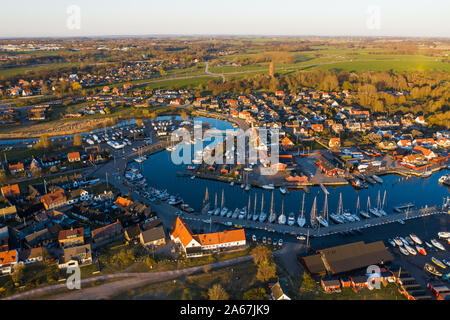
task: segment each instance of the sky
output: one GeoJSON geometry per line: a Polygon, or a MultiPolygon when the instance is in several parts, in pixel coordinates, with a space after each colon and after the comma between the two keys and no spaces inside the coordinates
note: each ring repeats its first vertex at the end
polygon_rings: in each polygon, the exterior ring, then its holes
{"type": "Polygon", "coordinates": [[[124,0],[20,0],[3,2],[0,7],[0,38],[27,37],[56,37],[126,35],[278,35],[357,36],[450,37],[450,0],[319,0],[313,1],[291,0],[124,0]]]}

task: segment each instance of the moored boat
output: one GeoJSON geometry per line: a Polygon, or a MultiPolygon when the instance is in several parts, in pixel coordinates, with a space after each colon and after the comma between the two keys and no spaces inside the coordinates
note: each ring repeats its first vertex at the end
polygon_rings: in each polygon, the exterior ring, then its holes
{"type": "Polygon", "coordinates": [[[421,254],[425,256],[426,254],[427,256],[427,253],[425,249],[426,248],[424,248],[421,246],[417,245],[415,246],[417,251],[421,254]]]}
{"type": "Polygon", "coordinates": [[[444,251],[446,250],[444,246],[441,243],[434,239],[431,239],[431,241],[432,245],[441,250],[444,251]]]}
{"type": "Polygon", "coordinates": [[[401,246],[400,245],[399,249],[402,254],[406,256],[410,255],[409,254],[409,253],[406,249],[401,246]]]}
{"type": "Polygon", "coordinates": [[[425,263],[424,268],[425,270],[431,274],[436,275],[434,276],[442,277],[442,273],[438,272],[436,268],[430,264],[429,263],[425,263]]]}
{"type": "Polygon", "coordinates": [[[410,234],[410,237],[416,244],[421,245],[422,243],[421,239],[419,238],[414,234],[410,234]]]}
{"type": "Polygon", "coordinates": [[[450,238],[450,232],[438,232],[438,237],[444,239],[450,238]]]}
{"type": "Polygon", "coordinates": [[[262,188],[266,190],[272,190],[274,189],[274,185],[272,184],[265,184],[267,185],[263,185],[262,188]]]}
{"type": "Polygon", "coordinates": [[[295,216],[293,212],[289,213],[287,224],[290,226],[294,225],[295,221],[295,216]]]}
{"type": "Polygon", "coordinates": [[[431,259],[433,263],[434,263],[438,266],[444,269],[448,268],[447,267],[443,262],[438,259],[434,257],[431,258],[431,259]]]}
{"type": "Polygon", "coordinates": [[[405,244],[405,246],[404,246],[407,251],[412,255],[416,255],[417,253],[415,249],[410,246],[405,244]]]}
{"type": "Polygon", "coordinates": [[[306,220],[304,217],[304,207],[305,195],[303,192],[303,197],[302,204],[301,215],[300,213],[297,220],[297,224],[301,227],[305,226],[306,220]]]}

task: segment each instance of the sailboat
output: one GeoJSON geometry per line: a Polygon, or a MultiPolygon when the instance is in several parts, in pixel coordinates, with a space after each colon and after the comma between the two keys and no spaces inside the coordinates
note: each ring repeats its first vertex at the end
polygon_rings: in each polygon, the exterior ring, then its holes
{"type": "Polygon", "coordinates": [[[221,207],[220,216],[225,217],[228,211],[229,210],[225,207],[224,206],[225,201],[224,194],[224,190],[222,190],[222,194],[221,207]]]}
{"type": "Polygon", "coordinates": [[[278,223],[281,224],[286,224],[286,216],[284,214],[284,200],[282,200],[282,209],[281,214],[278,218],[278,223]]]}
{"type": "Polygon", "coordinates": [[[378,208],[378,207],[380,200],[380,192],[378,192],[377,207],[375,208],[370,208],[369,211],[371,214],[377,217],[381,217],[381,213],[378,208]]]}
{"type": "Polygon", "coordinates": [[[317,196],[315,196],[311,210],[310,217],[310,222],[311,226],[315,226],[316,224],[316,204],[317,196]]]}
{"type": "Polygon", "coordinates": [[[316,218],[317,220],[322,226],[327,227],[329,226],[327,219],[328,211],[328,206],[327,193],[325,193],[325,197],[323,210],[322,215],[324,216],[317,216],[316,218]]]}
{"type": "MultiPolygon", "coordinates": [[[[359,213],[361,216],[367,219],[371,218],[370,217],[369,213],[370,203],[370,197],[368,196],[367,202],[366,211],[360,210],[359,213]]],[[[359,196],[358,198],[358,203],[359,201],[359,196]]]]}
{"type": "Polygon", "coordinates": [[[250,198],[250,194],[248,198],[247,213],[247,220],[251,220],[253,215],[252,215],[250,207],[251,203],[250,198]]]}
{"type": "Polygon", "coordinates": [[[330,214],[330,218],[336,223],[341,224],[345,223],[344,217],[342,215],[342,194],[340,194],[340,198],[339,200],[337,212],[335,213],[330,214]]]}
{"type": "Polygon", "coordinates": [[[303,197],[302,204],[301,214],[299,216],[297,220],[297,224],[301,227],[303,227],[305,225],[306,219],[304,217],[304,205],[305,197],[305,193],[303,193],[303,197]]]}
{"type": "Polygon", "coordinates": [[[266,219],[267,215],[264,211],[263,209],[264,203],[264,193],[262,194],[261,207],[261,211],[259,216],[259,220],[260,222],[264,222],[266,219]]]}
{"type": "Polygon", "coordinates": [[[269,219],[268,221],[271,223],[273,223],[275,220],[276,219],[276,215],[273,209],[274,199],[274,194],[272,191],[271,205],[269,219]]]}
{"type": "Polygon", "coordinates": [[[253,218],[252,216],[253,221],[257,221],[259,217],[259,215],[258,215],[256,210],[257,200],[257,193],[255,193],[255,198],[253,212],[254,210],[253,214],[253,218]]]}
{"type": "Polygon", "coordinates": [[[215,211],[217,210],[217,191],[215,194],[214,209],[212,209],[208,211],[208,215],[215,215],[215,211]]]}

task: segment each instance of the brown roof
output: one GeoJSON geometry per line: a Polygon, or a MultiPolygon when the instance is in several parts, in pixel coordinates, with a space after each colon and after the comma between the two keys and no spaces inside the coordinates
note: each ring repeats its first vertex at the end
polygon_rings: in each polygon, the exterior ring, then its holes
{"type": "MultiPolygon", "coordinates": [[[[362,241],[351,243],[320,250],[327,262],[333,274],[337,274],[362,268],[374,264],[385,263],[393,260],[393,257],[387,249],[382,241],[374,242],[367,244],[362,241]]],[[[311,273],[321,273],[326,271],[325,267],[321,258],[320,254],[313,255],[303,258],[307,267],[311,273]]]]}
{"type": "Polygon", "coordinates": [[[80,237],[82,237],[84,234],[84,228],[82,227],[79,228],[66,230],[62,230],[60,231],[58,236],[58,240],[63,240],[71,238],[80,237]]]}

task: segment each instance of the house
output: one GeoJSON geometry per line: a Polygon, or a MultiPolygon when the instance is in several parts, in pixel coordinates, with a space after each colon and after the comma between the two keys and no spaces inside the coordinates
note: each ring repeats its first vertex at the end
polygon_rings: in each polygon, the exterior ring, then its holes
{"type": "Polygon", "coordinates": [[[139,225],[134,225],[127,228],[124,233],[125,238],[127,241],[131,241],[135,239],[139,238],[142,230],[140,229],[139,225]]]}
{"type": "Polygon", "coordinates": [[[70,205],[74,203],[76,203],[80,201],[87,201],[93,198],[93,195],[88,192],[87,190],[81,189],[75,189],[77,190],[70,191],[68,197],[67,204],[70,205]]]}
{"type": "Polygon", "coordinates": [[[426,125],[426,124],[425,120],[423,116],[418,116],[415,118],[415,122],[421,125],[426,125]]]}
{"type": "Polygon", "coordinates": [[[330,148],[338,148],[342,145],[341,144],[340,138],[332,138],[329,140],[329,144],[328,144],[330,148]]]}
{"type": "Polygon", "coordinates": [[[67,154],[68,161],[71,163],[75,162],[79,162],[81,160],[80,155],[80,153],[78,152],[72,152],[67,154]]]}
{"type": "Polygon", "coordinates": [[[85,228],[82,227],[74,229],[72,228],[68,230],[61,230],[58,235],[58,241],[60,245],[62,248],[66,247],[70,247],[76,245],[84,244],[84,229],[85,228]]]}
{"type": "Polygon", "coordinates": [[[397,142],[397,145],[402,148],[408,148],[412,146],[411,140],[402,139],[397,142]]]}
{"type": "Polygon", "coordinates": [[[2,187],[1,189],[1,193],[5,198],[19,196],[20,194],[20,189],[17,183],[13,185],[10,185],[2,187]]]}
{"type": "Polygon", "coordinates": [[[57,208],[61,207],[67,204],[67,198],[63,189],[59,188],[56,191],[49,193],[46,194],[41,197],[41,201],[43,204],[46,210],[57,208]]]}
{"type": "Polygon", "coordinates": [[[163,226],[159,226],[159,227],[152,228],[144,231],[140,233],[139,237],[140,241],[141,244],[145,247],[164,245],[166,243],[165,239],[166,237],[163,226]]]}
{"type": "Polygon", "coordinates": [[[322,279],[321,282],[322,287],[326,293],[338,293],[342,291],[341,288],[341,284],[339,280],[335,279],[322,279]]]}
{"type": "Polygon", "coordinates": [[[18,251],[16,250],[10,250],[6,251],[0,252],[0,272],[3,274],[10,274],[13,272],[13,268],[18,262],[18,251]]]}
{"type": "Polygon", "coordinates": [[[311,128],[313,131],[318,133],[323,132],[323,124],[313,124],[312,123],[311,128]]]}
{"type": "Polygon", "coordinates": [[[352,287],[354,291],[358,291],[369,286],[368,277],[364,275],[359,275],[357,276],[351,276],[351,281],[352,287]]]}
{"type": "Polygon", "coordinates": [[[24,171],[24,167],[23,163],[19,162],[17,164],[9,165],[9,170],[11,174],[16,174],[24,171]]]}
{"type": "Polygon", "coordinates": [[[419,146],[415,145],[417,146],[414,146],[413,150],[417,151],[423,154],[424,157],[428,160],[430,160],[437,157],[437,155],[432,151],[426,148],[419,146]]]}
{"type": "Polygon", "coordinates": [[[340,281],[342,288],[347,288],[351,287],[351,279],[348,277],[342,277],[340,280],[340,281]]]}
{"type": "Polygon", "coordinates": [[[283,149],[288,150],[293,148],[294,146],[294,144],[287,136],[283,138],[281,142],[281,147],[282,145],[283,149]]]}
{"type": "Polygon", "coordinates": [[[271,299],[274,300],[291,300],[290,297],[285,294],[285,291],[281,285],[279,281],[276,282],[276,283],[271,286],[270,285],[271,295],[271,299]]]}
{"type": "Polygon", "coordinates": [[[329,161],[322,157],[320,159],[315,162],[315,163],[321,170],[325,175],[330,176],[337,176],[345,174],[343,173],[345,172],[341,169],[337,168],[330,163],[329,161]]]}
{"type": "Polygon", "coordinates": [[[436,144],[441,147],[447,148],[450,147],[450,139],[443,137],[438,137],[440,138],[436,139],[436,144]]]}
{"type": "Polygon", "coordinates": [[[128,208],[131,204],[132,203],[131,200],[124,198],[119,196],[116,200],[115,205],[119,208],[123,210],[127,210],[128,208]]]}
{"type": "Polygon", "coordinates": [[[48,254],[47,249],[43,247],[36,247],[38,248],[25,249],[21,250],[19,254],[19,258],[24,264],[28,264],[38,262],[42,262],[48,254]]]}
{"type": "Polygon", "coordinates": [[[91,238],[93,243],[98,243],[108,241],[112,241],[117,238],[117,237],[122,235],[123,231],[123,227],[118,219],[117,221],[111,224],[92,230],[91,234],[91,238]]]}
{"type": "Polygon", "coordinates": [[[8,204],[9,205],[3,206],[1,203],[0,205],[0,218],[6,219],[10,219],[15,216],[16,216],[17,212],[16,206],[8,204]]]}
{"type": "Polygon", "coordinates": [[[82,266],[92,264],[92,251],[91,244],[84,245],[74,247],[65,248],[62,256],[60,257],[58,265],[58,269],[65,269],[71,266],[82,266]]]}
{"type": "Polygon", "coordinates": [[[174,242],[180,244],[188,257],[202,256],[206,252],[212,252],[219,251],[223,249],[233,249],[242,247],[246,245],[246,239],[244,229],[235,230],[204,234],[194,235],[186,223],[179,217],[177,217],[172,227],[173,231],[171,232],[170,237],[174,242]]]}
{"type": "Polygon", "coordinates": [[[8,251],[9,249],[9,230],[8,226],[3,226],[5,227],[0,228],[0,251],[8,251]]]}

